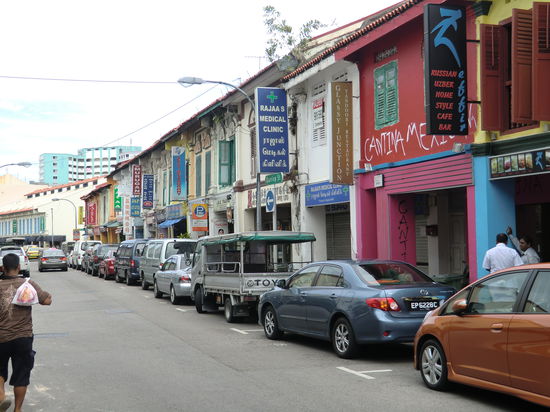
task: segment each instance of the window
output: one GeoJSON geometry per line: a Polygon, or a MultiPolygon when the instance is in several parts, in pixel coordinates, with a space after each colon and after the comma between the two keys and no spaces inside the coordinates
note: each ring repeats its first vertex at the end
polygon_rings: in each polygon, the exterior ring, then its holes
{"type": "Polygon", "coordinates": [[[235,166],[235,161],[234,140],[230,141],[223,141],[219,142],[219,182],[220,186],[228,186],[232,185],[235,180],[235,175],[236,171],[235,166]]]}
{"type": "Polygon", "coordinates": [[[304,269],[290,279],[289,287],[311,287],[318,271],[320,266],[316,265],[316,266],[309,267],[304,269]]]}
{"type": "Polygon", "coordinates": [[[145,243],[140,243],[136,246],[135,251],[135,255],[138,256],[142,256],[144,250],[146,245],[145,243]]]}
{"type": "Polygon", "coordinates": [[[547,74],[550,69],[550,26],[548,16],[550,12],[550,3],[535,3],[533,9],[527,10],[513,9],[512,20],[500,25],[481,25],[481,93],[482,129],[501,131],[532,125],[537,121],[550,120],[550,97],[547,92],[550,82],[547,74]]]}
{"type": "Polygon", "coordinates": [[[196,197],[200,197],[202,194],[202,157],[198,154],[195,158],[195,170],[196,176],[195,193],[196,197]]]}
{"type": "Polygon", "coordinates": [[[515,272],[493,277],[476,285],[473,289],[469,300],[467,312],[476,314],[493,313],[512,313],[518,296],[521,289],[529,272],[515,272]]]}
{"type": "Polygon", "coordinates": [[[398,78],[397,61],[392,61],[374,70],[375,90],[374,94],[375,98],[375,128],[380,129],[398,122],[398,78]]]}
{"type": "Polygon", "coordinates": [[[211,185],[211,152],[209,151],[205,153],[205,193],[208,193],[209,189],[211,185]]]}
{"type": "Polygon", "coordinates": [[[320,273],[315,286],[336,287],[343,287],[343,279],[342,275],[343,273],[341,268],[334,266],[327,266],[329,265],[323,267],[320,273]]]}
{"type": "Polygon", "coordinates": [[[523,312],[530,313],[550,313],[550,272],[544,271],[540,271],[537,275],[527,299],[523,312]]]}
{"type": "Polygon", "coordinates": [[[326,82],[322,82],[314,85],[312,95],[312,117],[313,121],[312,128],[312,146],[314,147],[326,144],[326,82]]]}
{"type": "Polygon", "coordinates": [[[153,253],[153,258],[156,259],[160,259],[160,258],[162,247],[163,246],[162,243],[158,243],[157,245],[156,243],[153,253]]]}

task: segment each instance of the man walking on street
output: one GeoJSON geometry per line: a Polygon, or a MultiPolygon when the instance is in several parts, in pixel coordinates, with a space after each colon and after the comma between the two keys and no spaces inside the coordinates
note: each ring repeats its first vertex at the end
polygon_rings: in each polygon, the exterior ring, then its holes
{"type": "MultiPolygon", "coordinates": [[[[32,312],[32,306],[19,306],[11,303],[19,286],[24,283],[25,279],[19,276],[19,256],[15,254],[7,254],[3,259],[3,274],[0,278],[0,412],[7,410],[11,404],[11,399],[7,398],[4,386],[8,376],[8,363],[11,358],[12,372],[9,384],[14,386],[15,404],[14,412],[21,412],[23,403],[29,383],[31,371],[34,365],[33,335],[32,312]]],[[[34,281],[29,281],[37,292],[39,303],[43,305],[50,305],[52,301],[51,295],[43,290],[34,281]]]]}
{"type": "Polygon", "coordinates": [[[496,237],[496,246],[488,250],[485,255],[483,262],[483,267],[491,273],[500,270],[515,266],[523,265],[523,262],[518,254],[514,249],[507,247],[508,237],[505,233],[499,233],[496,237]]]}

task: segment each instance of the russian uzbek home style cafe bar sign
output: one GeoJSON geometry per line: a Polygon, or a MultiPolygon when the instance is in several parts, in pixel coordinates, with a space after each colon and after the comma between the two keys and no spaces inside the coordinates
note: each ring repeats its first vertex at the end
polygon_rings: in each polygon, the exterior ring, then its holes
{"type": "Polygon", "coordinates": [[[425,60],[424,64],[426,105],[426,134],[468,135],[467,110],[466,47],[466,15],[463,7],[430,4],[425,6],[424,13],[424,30],[425,60]]]}

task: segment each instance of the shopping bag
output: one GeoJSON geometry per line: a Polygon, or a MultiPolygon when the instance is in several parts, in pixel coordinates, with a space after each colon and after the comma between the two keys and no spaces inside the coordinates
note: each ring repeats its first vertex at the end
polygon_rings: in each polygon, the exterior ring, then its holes
{"type": "Polygon", "coordinates": [[[27,278],[24,283],[19,286],[12,301],[12,304],[23,306],[30,306],[39,303],[38,296],[35,288],[29,283],[29,279],[27,278]]]}

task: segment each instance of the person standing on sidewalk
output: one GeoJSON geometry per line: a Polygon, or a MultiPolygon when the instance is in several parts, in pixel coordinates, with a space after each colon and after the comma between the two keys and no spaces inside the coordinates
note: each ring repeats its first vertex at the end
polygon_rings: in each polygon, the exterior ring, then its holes
{"type": "MultiPolygon", "coordinates": [[[[11,404],[11,400],[6,395],[4,387],[8,377],[8,363],[11,358],[12,372],[9,384],[14,386],[15,405],[14,412],[21,412],[23,403],[30,380],[30,374],[34,364],[33,336],[32,307],[15,305],[11,303],[19,286],[25,282],[24,278],[19,276],[19,256],[15,254],[8,254],[3,257],[3,274],[0,278],[0,412],[6,411],[11,404]]],[[[47,292],[42,290],[38,284],[31,280],[30,282],[37,292],[39,303],[43,305],[50,305],[52,301],[51,295],[47,292]]]]}
{"type": "Polygon", "coordinates": [[[518,237],[513,236],[512,228],[509,226],[506,231],[514,247],[519,254],[524,264],[531,264],[540,263],[540,258],[536,250],[532,247],[533,243],[531,237],[526,235],[518,237]]]}
{"type": "Polygon", "coordinates": [[[500,270],[515,266],[519,266],[523,264],[523,262],[517,252],[514,249],[507,247],[508,237],[505,233],[499,233],[496,237],[496,246],[488,250],[485,255],[482,266],[491,273],[500,270]]]}

